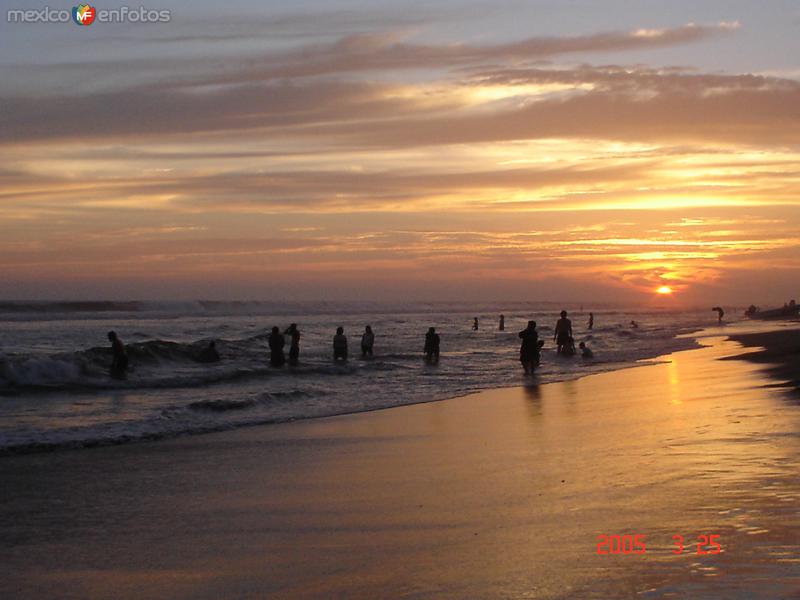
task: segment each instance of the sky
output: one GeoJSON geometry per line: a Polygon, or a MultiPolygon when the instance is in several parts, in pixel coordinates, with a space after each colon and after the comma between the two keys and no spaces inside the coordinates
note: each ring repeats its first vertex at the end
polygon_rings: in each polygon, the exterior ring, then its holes
{"type": "MultiPolygon", "coordinates": [[[[15,23],[8,20],[9,9],[72,9],[72,4],[0,1],[0,299],[545,300],[656,303],[677,306],[775,304],[800,296],[800,8],[796,1],[579,0],[475,2],[306,1],[294,2],[142,2],[146,9],[170,11],[168,23],[15,23]]],[[[112,3],[93,6],[99,10],[124,6],[112,3]]]]}

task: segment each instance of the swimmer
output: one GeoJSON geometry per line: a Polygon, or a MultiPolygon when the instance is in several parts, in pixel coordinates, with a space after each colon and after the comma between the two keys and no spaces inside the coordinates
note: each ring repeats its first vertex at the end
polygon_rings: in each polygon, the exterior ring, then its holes
{"type": "Polygon", "coordinates": [[[361,339],[361,343],[362,357],[364,358],[373,356],[374,334],[372,330],[371,326],[367,325],[361,339]]]}
{"type": "Polygon", "coordinates": [[[348,352],[347,337],[345,336],[343,327],[337,327],[336,334],[333,339],[333,355],[335,361],[346,361],[348,357],[348,352]]]}
{"type": "Polygon", "coordinates": [[[285,346],[285,339],[276,325],[272,329],[268,339],[270,350],[270,362],[272,366],[279,367],[285,363],[285,356],[283,350],[285,346]]]}
{"type": "Polygon", "coordinates": [[[536,329],[536,321],[530,320],[525,330],[519,332],[518,336],[522,341],[520,349],[520,361],[523,367],[525,375],[530,375],[539,364],[540,360],[540,350],[541,346],[537,330],[536,329]]]}
{"type": "Polygon", "coordinates": [[[560,318],[555,325],[553,339],[557,345],[557,353],[561,354],[565,353],[568,349],[570,339],[573,336],[571,322],[567,317],[567,312],[562,310],[560,314],[560,318]]]}
{"type": "Polygon", "coordinates": [[[124,345],[117,335],[115,331],[110,331],[107,336],[112,345],[112,362],[110,368],[111,376],[119,378],[124,376],[128,367],[128,356],[124,345]]]}
{"type": "Polygon", "coordinates": [[[439,361],[440,347],[440,336],[436,332],[435,327],[430,327],[425,337],[425,341],[424,350],[426,361],[430,363],[435,363],[439,361]]]}

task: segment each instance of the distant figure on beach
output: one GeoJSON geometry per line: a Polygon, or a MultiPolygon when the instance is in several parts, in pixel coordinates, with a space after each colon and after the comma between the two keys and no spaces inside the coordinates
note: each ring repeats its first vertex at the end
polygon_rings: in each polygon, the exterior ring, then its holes
{"type": "Polygon", "coordinates": [[[343,327],[337,327],[336,334],[333,339],[333,356],[335,361],[341,360],[346,361],[348,357],[347,337],[345,336],[343,327]]]}
{"type": "Polygon", "coordinates": [[[474,317],[474,320],[472,328],[473,331],[477,331],[479,328],[479,322],[478,317],[474,317]]]}
{"type": "Polygon", "coordinates": [[[440,336],[436,332],[435,327],[430,327],[425,337],[425,341],[424,350],[426,361],[430,363],[435,363],[439,361],[440,347],[440,336]]]}
{"type": "Polygon", "coordinates": [[[124,345],[117,335],[115,331],[110,331],[107,336],[112,345],[112,362],[110,368],[110,373],[112,377],[120,378],[124,376],[128,367],[128,356],[124,345]]]}
{"type": "Polygon", "coordinates": [[[593,314],[591,311],[589,314],[589,318],[587,327],[590,331],[591,330],[593,329],[594,319],[593,314]]]}
{"type": "Polygon", "coordinates": [[[505,329],[505,318],[503,314],[501,314],[499,320],[499,331],[504,331],[505,329]]]}
{"type": "Polygon", "coordinates": [[[200,352],[197,358],[198,362],[207,363],[220,362],[220,356],[216,348],[215,341],[209,341],[209,345],[200,352]]]}
{"type": "Polygon", "coordinates": [[[530,320],[525,330],[519,332],[518,336],[522,341],[520,349],[520,361],[524,369],[525,375],[531,374],[540,362],[540,349],[541,347],[535,321],[530,320]]]}
{"type": "Polygon", "coordinates": [[[367,325],[361,339],[361,345],[362,357],[373,357],[374,334],[370,325],[367,325]]]}
{"type": "Polygon", "coordinates": [[[567,350],[572,333],[571,321],[567,317],[567,312],[562,310],[560,314],[560,318],[555,325],[553,338],[557,345],[557,354],[563,354],[567,350]]]}
{"type": "Polygon", "coordinates": [[[586,345],[583,341],[579,343],[579,348],[581,351],[581,356],[586,359],[593,358],[593,354],[592,350],[588,347],[586,345]]]}
{"type": "Polygon", "coordinates": [[[271,331],[268,340],[270,351],[270,362],[272,366],[278,367],[284,365],[286,361],[284,353],[285,341],[284,336],[280,333],[280,329],[276,326],[274,326],[271,331]]]}
{"type": "Polygon", "coordinates": [[[285,330],[284,335],[289,336],[290,342],[289,359],[288,361],[290,365],[297,365],[299,361],[299,349],[300,333],[295,322],[293,323],[285,330]]]}
{"type": "Polygon", "coordinates": [[[640,326],[638,324],[635,320],[631,320],[630,323],[631,328],[636,329],[640,326]]]}
{"type": "Polygon", "coordinates": [[[721,324],[723,319],[724,314],[725,314],[723,309],[721,307],[717,306],[712,308],[712,311],[716,311],[718,314],[718,324],[721,324]]]}

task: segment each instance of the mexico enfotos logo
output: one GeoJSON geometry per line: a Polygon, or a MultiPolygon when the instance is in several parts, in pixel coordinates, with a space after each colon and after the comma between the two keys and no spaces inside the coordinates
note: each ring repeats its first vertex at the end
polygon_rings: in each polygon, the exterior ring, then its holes
{"type": "Polygon", "coordinates": [[[123,6],[115,9],[99,9],[88,4],[79,4],[70,10],[53,8],[48,6],[38,9],[8,9],[7,14],[7,22],[12,23],[67,23],[71,21],[80,26],[89,26],[96,22],[103,23],[165,23],[171,21],[171,11],[164,9],[150,9],[142,6],[138,7],[123,6]]]}

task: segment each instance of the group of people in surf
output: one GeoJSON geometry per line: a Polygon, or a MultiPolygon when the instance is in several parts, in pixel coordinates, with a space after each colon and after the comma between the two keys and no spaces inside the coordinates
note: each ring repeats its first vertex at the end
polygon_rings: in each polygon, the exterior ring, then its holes
{"type": "MultiPolygon", "coordinates": [[[[289,350],[289,357],[288,361],[290,365],[296,365],[299,361],[299,344],[301,335],[296,323],[292,323],[282,334],[279,327],[274,326],[268,336],[268,343],[270,350],[270,362],[272,366],[283,366],[286,362],[286,357],[284,353],[285,343],[288,336],[290,345],[289,350]]],[[[345,342],[345,352],[346,350],[346,340],[345,342]]]]}
{"type": "MultiPolygon", "coordinates": [[[[273,326],[267,338],[270,353],[269,358],[271,366],[280,367],[286,364],[295,365],[299,363],[301,333],[296,323],[293,323],[283,331],[277,326],[273,326]],[[289,348],[288,361],[285,352],[288,339],[289,348]]],[[[518,333],[521,340],[520,359],[526,374],[532,373],[539,364],[544,341],[540,340],[535,321],[529,321],[527,328],[518,333]]],[[[560,318],[556,324],[553,337],[559,355],[571,356],[576,354],[571,321],[567,317],[566,311],[561,311],[560,318]]],[[[123,377],[128,369],[129,358],[124,345],[116,333],[112,330],[108,335],[112,352],[111,375],[118,378],[123,377]]],[[[423,351],[425,361],[430,364],[439,363],[441,339],[435,327],[430,327],[425,335],[423,351]]],[[[347,337],[344,332],[344,328],[339,326],[332,340],[333,359],[337,362],[347,361],[349,354],[347,337]]],[[[373,357],[374,351],[375,335],[371,326],[367,325],[361,336],[360,345],[362,358],[367,359],[373,357]]],[[[214,340],[204,348],[194,357],[198,362],[211,363],[221,361],[214,340]]],[[[582,341],[579,345],[582,356],[589,359],[594,355],[591,350],[582,341]]],[[[500,314],[499,331],[505,331],[505,316],[500,314]]],[[[592,329],[594,322],[594,314],[590,313],[588,329],[592,329]]],[[[473,322],[473,330],[478,330],[479,322],[476,316],[473,322]]]]}
{"type": "MultiPolygon", "coordinates": [[[[273,327],[268,337],[268,343],[270,350],[270,365],[278,367],[282,366],[287,362],[284,352],[287,336],[290,342],[288,365],[298,365],[300,351],[299,344],[301,335],[296,323],[292,323],[282,334],[278,326],[273,327]]],[[[344,333],[344,328],[339,326],[333,338],[333,359],[338,362],[348,360],[348,339],[344,333]]],[[[367,325],[361,337],[361,346],[362,358],[372,358],[375,337],[370,325],[367,325]]]]}
{"type": "MultiPolygon", "coordinates": [[[[531,320],[525,329],[518,333],[518,337],[522,340],[520,350],[520,361],[526,375],[532,374],[535,368],[540,365],[541,351],[545,342],[539,338],[536,321],[531,320]]],[[[554,328],[553,340],[556,344],[557,355],[572,356],[576,354],[575,341],[573,336],[572,323],[568,317],[567,312],[562,310],[559,319],[554,328]]],[[[593,352],[582,340],[578,346],[583,358],[593,358],[593,352]]],[[[594,317],[591,312],[587,328],[591,330],[594,324],[594,317]]],[[[504,319],[500,319],[502,325],[504,319]]]]}
{"type": "MultiPolygon", "coordinates": [[[[300,333],[296,324],[292,324],[283,334],[277,326],[273,327],[268,339],[271,365],[278,367],[283,366],[286,362],[284,351],[287,335],[290,339],[289,365],[296,365],[298,361],[300,333]]],[[[526,374],[531,373],[540,362],[541,350],[545,342],[539,339],[535,321],[529,321],[527,328],[519,333],[519,337],[522,341],[520,351],[520,359],[526,374]]],[[[554,340],[557,346],[557,354],[568,356],[576,354],[571,322],[567,317],[566,311],[562,311],[554,331],[554,340]]],[[[425,336],[423,351],[426,362],[432,364],[439,363],[441,339],[434,326],[430,327],[425,336]]],[[[338,327],[334,336],[332,345],[334,362],[342,362],[348,359],[348,342],[343,327],[338,327]]],[[[361,350],[362,358],[372,358],[375,336],[371,326],[367,325],[361,337],[361,350]]],[[[579,348],[584,359],[593,357],[592,351],[581,341],[579,348]]],[[[505,328],[505,317],[501,314],[499,328],[502,332],[505,328]]],[[[473,321],[473,330],[479,330],[479,321],[476,316],[473,321]]],[[[593,316],[590,312],[589,330],[593,327],[593,316]]]]}
{"type": "MultiPolygon", "coordinates": [[[[268,338],[271,365],[279,367],[286,363],[284,352],[286,341],[285,336],[290,337],[289,365],[298,364],[300,332],[294,322],[283,334],[276,325],[272,330],[268,338]]],[[[532,373],[539,364],[544,341],[540,340],[535,321],[529,321],[527,328],[518,334],[521,340],[520,359],[526,374],[532,373]]],[[[575,356],[576,351],[571,322],[566,311],[561,311],[560,318],[556,324],[553,338],[556,343],[558,355],[575,356]]],[[[439,363],[441,339],[434,326],[430,327],[425,336],[423,351],[425,360],[429,364],[439,363]]],[[[348,342],[343,327],[338,327],[333,338],[333,358],[337,363],[348,360],[348,342]]],[[[367,325],[361,337],[361,348],[362,358],[372,358],[375,336],[371,326],[367,325]]],[[[581,341],[579,347],[583,358],[593,358],[593,351],[581,341]]],[[[505,330],[505,316],[500,314],[499,330],[505,330]]],[[[477,331],[479,327],[479,319],[474,317],[472,330],[477,331]]],[[[594,315],[590,313],[588,328],[592,329],[594,322],[594,315]]]]}
{"type": "MultiPolygon", "coordinates": [[[[123,379],[129,367],[129,357],[125,346],[115,331],[109,331],[107,337],[111,343],[112,361],[110,367],[110,375],[114,378],[123,379]]],[[[202,363],[210,363],[219,362],[221,358],[217,350],[215,341],[211,340],[208,345],[198,352],[193,357],[195,361],[202,363]]]]}

